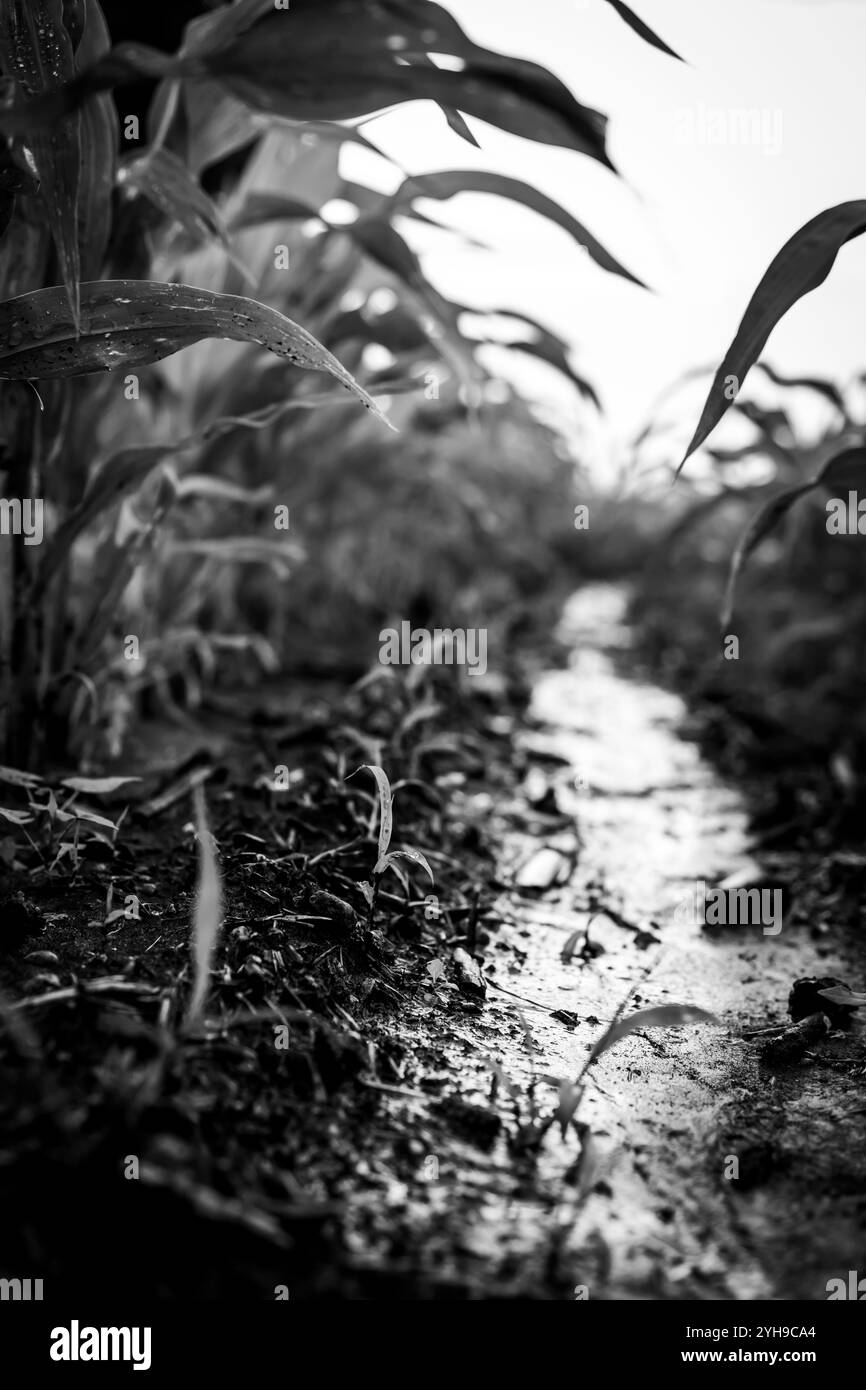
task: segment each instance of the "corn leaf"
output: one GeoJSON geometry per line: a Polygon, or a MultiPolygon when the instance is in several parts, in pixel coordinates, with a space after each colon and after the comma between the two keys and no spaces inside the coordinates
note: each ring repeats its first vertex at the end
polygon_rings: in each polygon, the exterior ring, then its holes
{"type": "Polygon", "coordinates": [[[570,361],[568,343],[531,317],[509,308],[479,309],[460,304],[454,306],[459,312],[482,318],[503,317],[524,323],[531,329],[533,337],[520,339],[505,339],[487,336],[473,339],[491,346],[497,346],[526,353],[539,359],[562,373],[574,384],[582,396],[590,400],[598,411],[602,410],[601,401],[591,384],[574,370],[570,361]]]}
{"type": "MultiPolygon", "coordinates": [[[[271,405],[248,416],[220,417],[177,443],[133,446],[119,451],[108,458],[99,468],[78,505],[65,519],[46,547],[45,556],[32,591],[33,601],[37,600],[56,574],[78,537],[102,515],[137,489],[157,466],[238,428],[260,429],[269,427],[291,409],[341,403],[345,399],[334,392],[271,405]]],[[[242,498],[242,491],[223,480],[196,476],[171,480],[175,494],[180,499],[189,495],[222,496],[236,500],[262,501],[262,494],[248,493],[242,498]]]]}
{"type": "Polygon", "coordinates": [[[87,489],[82,500],[64,521],[49,543],[33,592],[34,599],[38,599],[59,569],[76,540],[99,517],[141,485],[157,464],[189,446],[190,440],[185,440],[179,445],[151,445],[135,446],[120,451],[107,460],[87,489]]]}
{"type": "Polygon", "coordinates": [[[301,547],[291,541],[260,536],[225,536],[208,539],[194,539],[169,542],[167,549],[169,554],[193,554],[218,559],[222,564],[264,564],[269,566],[279,578],[284,579],[290,576],[293,566],[303,561],[305,555],[301,547]]]}
{"type": "Polygon", "coordinates": [[[360,770],[369,770],[373,775],[376,781],[379,796],[380,814],[378,844],[378,851],[379,861],[387,853],[391,838],[393,826],[393,796],[389,780],[384,770],[379,766],[372,764],[364,764],[360,770]]]}
{"type": "Polygon", "coordinates": [[[215,82],[197,82],[183,84],[183,107],[186,129],[185,162],[195,176],[199,176],[203,170],[252,142],[265,127],[266,119],[232,96],[215,82]]]}
{"type": "Polygon", "coordinates": [[[296,366],[329,373],[387,425],[381,410],[340,363],[315,337],[274,309],[252,300],[179,284],[123,280],[90,282],[81,286],[80,334],[75,327],[62,291],[54,287],[36,291],[0,303],[0,379],[59,378],[150,364],[205,338],[221,338],[257,343],[296,366]]]}
{"type": "Polygon", "coordinates": [[[799,498],[822,486],[841,490],[861,486],[866,475],[866,448],[856,445],[836,453],[826,462],[817,475],[805,483],[786,489],[772,497],[755,515],[740,540],[732,558],[721,618],[722,630],[726,631],[731,624],[736,587],[746,561],[765,537],[771,532],[799,498]]]}
{"type": "Polygon", "coordinates": [[[132,157],[122,165],[118,177],[119,185],[130,193],[144,197],[170,221],[175,222],[196,242],[211,237],[225,244],[229,241],[222,217],[211,199],[177,156],[164,148],[154,148],[132,157]]]}
{"type": "Polygon", "coordinates": [[[205,55],[210,52],[217,52],[233,42],[256,21],[273,12],[275,8],[272,0],[234,0],[233,4],[222,4],[208,14],[197,17],[188,24],[185,32],[182,53],[193,56],[205,55]]]}
{"type": "MultiPolygon", "coordinates": [[[[81,112],[81,161],[79,177],[77,227],[81,262],[80,277],[85,281],[97,279],[101,272],[112,226],[112,207],[119,138],[119,122],[114,102],[109,94],[100,92],[83,105],[81,112]]],[[[110,37],[103,13],[97,0],[85,0],[83,28],[80,41],[75,48],[75,72],[79,73],[110,50],[110,37]]]]}
{"type": "Polygon", "coordinates": [[[272,221],[310,220],[318,217],[319,213],[313,206],[290,196],[265,192],[253,192],[246,200],[240,210],[230,222],[230,230],[238,231],[272,221]]]}
{"type": "Polygon", "coordinates": [[[100,778],[76,777],[63,780],[61,786],[73,791],[91,795],[107,795],[116,791],[122,786],[142,781],[141,777],[129,776],[100,778]]]}
{"type": "Polygon", "coordinates": [[[709,435],[724,415],[741,387],[748,372],[760,356],[773,329],[787,311],[805,295],[825,282],[843,244],[866,231],[866,200],[852,200],[823,211],[797,231],[774,258],[750,300],[736,335],[716,373],[696,429],[677,472],[709,435]]]}
{"type": "Polygon", "coordinates": [[[832,1003],[847,1005],[853,1008],[866,1007],[866,993],[854,991],[844,985],[839,985],[818,991],[819,995],[832,1003]]]}
{"type": "Polygon", "coordinates": [[[844,415],[848,415],[844,399],[839,389],[832,381],[821,378],[798,376],[788,376],[780,373],[766,362],[761,361],[756,364],[756,369],[761,370],[772,383],[785,389],[800,388],[810,390],[821,395],[837,408],[844,415]]]}
{"type": "Polygon", "coordinates": [[[680,61],[685,61],[657,35],[622,0],[607,0],[630,28],[652,46],[680,61]]]}
{"type": "Polygon", "coordinates": [[[525,138],[582,152],[613,169],[605,147],[606,117],[578,102],[560,80],[540,65],[487,50],[472,43],[447,11],[428,0],[292,0],[291,10],[277,11],[260,3],[219,9],[194,43],[188,43],[179,55],[169,56],[140,44],[122,44],[61,90],[0,110],[0,129],[12,134],[44,126],[77,109],[90,94],[139,78],[181,77],[215,79],[254,110],[294,120],[340,121],[371,114],[401,102],[423,99],[483,120],[525,138]],[[433,53],[458,59],[457,69],[439,67],[429,61],[433,53]]]}
{"type": "Polygon", "coordinates": [[[38,789],[42,784],[42,780],[38,775],[15,768],[0,766],[0,782],[29,790],[38,789]]]}
{"type": "Polygon", "coordinates": [[[186,1017],[187,1028],[194,1028],[200,1020],[206,999],[211,969],[222,915],[221,885],[213,837],[209,829],[203,788],[199,785],[193,791],[195,823],[198,846],[198,874],[191,946],[194,980],[186,1017]]]}
{"type": "Polygon", "coordinates": [[[582,224],[556,202],[521,180],[482,170],[450,170],[415,176],[405,180],[389,201],[397,207],[417,197],[446,201],[462,192],[486,193],[518,202],[557,224],[585,249],[593,261],[607,271],[617,274],[644,288],[644,284],[616,260],[592,235],[582,224]]]}
{"type": "Polygon", "coordinates": [[[342,229],[369,257],[398,278],[409,292],[409,301],[428,340],[470,387],[483,376],[470,347],[459,326],[459,315],[454,306],[431,285],[424,274],[418,257],[386,218],[369,215],[342,229]]]}
{"type": "MultiPolygon", "coordinates": [[[[78,325],[81,269],[78,236],[78,205],[81,156],[81,118],[76,110],[48,129],[35,130],[27,139],[39,177],[39,192],[53,237],[73,324],[78,325]]],[[[21,93],[27,98],[38,97],[68,83],[75,75],[72,43],[63,23],[63,0],[6,0],[0,7],[0,62],[5,73],[14,78],[21,93]]]]}
{"type": "Polygon", "coordinates": [[[736,584],[745,562],[764,538],[770,533],[798,499],[813,489],[816,484],[812,481],[785,490],[771,498],[757,513],[740,539],[732,559],[721,620],[723,629],[727,629],[731,622],[736,584]]]}
{"type": "Polygon", "coordinates": [[[863,486],[866,475],[866,447],[858,444],[835,453],[820,470],[814,481],[814,486],[823,486],[840,490],[856,489],[863,486]]]}
{"type": "Polygon", "coordinates": [[[600,412],[602,408],[601,402],[593,386],[572,368],[564,346],[550,333],[544,333],[533,339],[518,339],[502,342],[498,345],[514,351],[519,351],[535,357],[553,367],[568,378],[575,386],[581,395],[590,401],[600,412]]]}
{"type": "Polygon", "coordinates": [[[588,1061],[592,1062],[623,1038],[640,1028],[681,1026],[689,1023],[704,1022],[719,1025],[719,1019],[713,1014],[696,1006],[684,1005],[666,1005],[640,1010],[620,1021],[611,1025],[592,1049],[588,1061]]]}
{"type": "Polygon", "coordinates": [[[420,865],[425,871],[435,886],[435,881],[433,873],[424,855],[419,851],[411,849],[389,851],[381,856],[374,868],[374,874],[380,875],[389,867],[394,868],[396,860],[403,858],[408,859],[420,865]]]}

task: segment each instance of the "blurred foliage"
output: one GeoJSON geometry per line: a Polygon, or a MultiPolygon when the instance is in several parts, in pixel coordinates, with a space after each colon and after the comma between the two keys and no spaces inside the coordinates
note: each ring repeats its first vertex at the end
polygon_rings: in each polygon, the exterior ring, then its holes
{"type": "MultiPolygon", "coordinates": [[[[521,330],[507,346],[542,359],[594,403],[593,386],[576,373],[565,341],[526,316],[451,303],[430,283],[403,232],[416,219],[442,227],[436,208],[464,189],[517,200],[565,229],[602,269],[635,280],[572,215],[524,183],[468,169],[411,177],[381,156],[392,196],[346,181],[339,153],[347,141],[379,154],[355,119],[409,99],[439,103],[457,138],[478,143],[465,114],[609,164],[603,115],[583,105],[544,67],[475,45],[446,10],[426,0],[295,0],[285,11],[261,0],[202,7],[178,10],[174,29],[106,7],[125,42],[115,43],[98,0],[11,0],[1,8],[0,59],[6,96],[0,119],[7,141],[0,181],[0,312],[6,335],[0,358],[0,482],[7,495],[45,498],[47,542],[31,550],[13,537],[0,554],[0,738],[7,763],[117,754],[148,689],[182,701],[199,698],[203,684],[287,668],[366,667],[374,657],[377,626],[397,614],[443,626],[514,624],[516,600],[545,585],[569,544],[573,461],[548,427],[485,368],[486,320],[508,313],[521,330]],[[386,409],[399,434],[393,436],[338,388],[331,378],[386,409]]],[[[626,7],[615,8],[649,43],[665,47],[626,7]]]]}
{"type": "Polygon", "coordinates": [[[681,689],[696,713],[696,730],[730,770],[745,776],[761,774],[775,784],[771,814],[795,825],[819,811],[837,824],[856,826],[866,771],[866,554],[862,536],[827,533],[829,499],[847,497],[864,462],[857,447],[866,414],[862,377],[842,389],[826,379],[786,378],[762,362],[763,389],[735,403],[725,439],[701,452],[672,489],[670,483],[677,460],[666,435],[669,423],[682,418],[681,396],[703,373],[691,374],[636,444],[631,497],[620,496],[608,518],[609,531],[632,557],[625,569],[638,576],[633,609],[639,624],[643,653],[654,672],[681,689]],[[725,658],[731,636],[739,640],[737,659],[725,658]]]}

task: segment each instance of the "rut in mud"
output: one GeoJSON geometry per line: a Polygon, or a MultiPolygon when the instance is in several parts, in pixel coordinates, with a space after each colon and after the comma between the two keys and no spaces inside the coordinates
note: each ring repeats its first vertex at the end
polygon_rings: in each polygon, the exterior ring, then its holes
{"type": "Polygon", "coordinates": [[[445,1264],[451,1239],[479,1270],[491,1262],[519,1288],[536,1279],[561,1298],[573,1279],[576,1297],[676,1299],[827,1298],[826,1282],[864,1264],[864,1050],[858,1031],[836,1032],[789,1067],[762,1062],[756,1032],[785,1022],[789,988],[798,976],[837,976],[859,986],[857,936],[836,926],[818,888],[819,866],[779,854],[758,866],[749,854],[745,806],[680,734],[685,710],[677,697],[633,675],[624,589],[595,585],[578,592],[566,606],[559,635],[573,653],[567,668],[539,674],[521,744],[530,762],[521,800],[495,806],[504,845],[502,876],[513,884],[500,903],[504,925],[489,947],[488,976],[498,981],[474,1027],[454,1033],[432,1010],[421,1007],[412,1020],[422,1031],[421,1057],[433,1038],[460,1076],[463,1095],[485,1105],[495,1071],[499,1101],[510,1092],[531,1153],[535,1118],[556,1099],[554,1080],[579,1076],[591,1046],[618,1012],[679,1002],[716,1013],[721,1025],[647,1030],[623,1039],[593,1065],[577,1119],[589,1126],[582,1143],[549,1128],[535,1160],[527,1158],[522,1181],[519,1145],[426,1158],[445,1264]],[[786,910],[780,930],[745,924],[709,931],[677,908],[694,897],[697,882],[717,883],[732,874],[736,881],[784,880],[786,910]]]}

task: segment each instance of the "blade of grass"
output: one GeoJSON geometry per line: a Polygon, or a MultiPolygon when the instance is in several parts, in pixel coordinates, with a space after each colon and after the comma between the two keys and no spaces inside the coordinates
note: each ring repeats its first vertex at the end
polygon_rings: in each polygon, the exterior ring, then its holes
{"type": "Polygon", "coordinates": [[[193,795],[196,835],[198,843],[198,875],[191,947],[194,976],[193,988],[186,1015],[186,1026],[188,1030],[195,1028],[201,1020],[208,989],[209,978],[221,920],[221,884],[213,837],[209,828],[203,787],[199,785],[194,788],[193,795]]]}

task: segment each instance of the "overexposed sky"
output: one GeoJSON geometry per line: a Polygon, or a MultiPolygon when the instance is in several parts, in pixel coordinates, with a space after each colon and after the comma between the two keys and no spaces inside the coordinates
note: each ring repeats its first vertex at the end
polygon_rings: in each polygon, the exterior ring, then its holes
{"type": "MultiPolygon", "coordinates": [[[[525,179],[565,206],[627,267],[654,288],[651,294],[599,269],[554,225],[500,199],[469,194],[429,209],[493,247],[476,251],[450,236],[406,223],[405,229],[436,287],[455,299],[484,307],[510,306],[538,317],[574,345],[576,366],[596,384],[608,413],[603,451],[612,454],[647,421],[657,394],[691,366],[720,361],[752,292],[771,258],[799,226],[826,206],[866,195],[866,0],[632,0],[632,8],[687,60],[688,66],[663,55],[638,38],[604,0],[445,0],[472,38],[490,48],[534,59],[556,72],[580,100],[610,116],[608,145],[620,179],[586,156],[521,140],[469,119],[483,149],[475,150],[451,132],[434,105],[419,102],[369,122],[364,131],[412,173],[477,166],[525,179]]],[[[794,309],[772,336],[766,356],[780,371],[846,377],[866,367],[866,237],[845,247],[828,282],[794,309]]],[[[537,396],[568,403],[570,389],[547,369],[514,358],[523,385],[537,396]]],[[[387,181],[381,160],[352,150],[343,171],[381,185],[387,181]]],[[[696,421],[691,408],[674,437],[685,443],[696,421]]]]}

